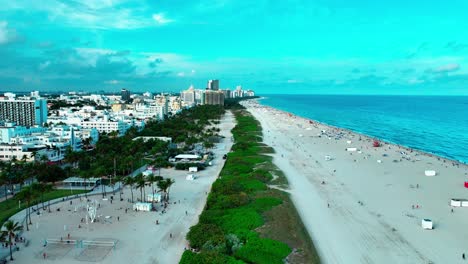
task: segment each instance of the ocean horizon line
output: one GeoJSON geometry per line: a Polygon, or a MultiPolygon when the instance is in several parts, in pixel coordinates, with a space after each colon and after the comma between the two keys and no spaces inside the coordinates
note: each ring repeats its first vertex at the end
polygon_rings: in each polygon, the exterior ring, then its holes
{"type": "Polygon", "coordinates": [[[353,96],[357,97],[361,96],[372,97],[468,97],[468,95],[420,95],[414,94],[416,95],[396,94],[330,94],[308,93],[268,93],[262,94],[264,93],[258,93],[257,96],[261,97],[274,95],[275,96],[285,95],[290,96],[299,96],[303,95],[312,96],[348,96],[353,97],[353,96]]]}

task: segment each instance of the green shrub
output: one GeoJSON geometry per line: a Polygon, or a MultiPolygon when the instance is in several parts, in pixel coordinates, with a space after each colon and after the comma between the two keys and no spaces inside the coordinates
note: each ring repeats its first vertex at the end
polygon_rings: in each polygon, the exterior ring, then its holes
{"type": "Polygon", "coordinates": [[[225,242],[224,233],[222,229],[218,226],[213,224],[206,224],[200,223],[191,227],[187,235],[187,238],[190,242],[190,246],[194,248],[199,249],[209,241],[214,245],[224,244],[225,242]]]}
{"type": "Polygon", "coordinates": [[[234,256],[244,261],[249,263],[268,264],[280,264],[284,263],[284,259],[291,253],[291,249],[285,244],[281,242],[266,238],[259,238],[256,234],[250,236],[246,244],[237,250],[234,254],[234,256]]]}

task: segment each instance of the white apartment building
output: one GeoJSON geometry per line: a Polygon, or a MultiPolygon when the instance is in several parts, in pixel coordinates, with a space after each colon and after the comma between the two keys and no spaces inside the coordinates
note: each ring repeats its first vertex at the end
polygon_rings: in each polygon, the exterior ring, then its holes
{"type": "Polygon", "coordinates": [[[91,144],[95,144],[99,138],[98,130],[94,129],[84,129],[65,126],[58,126],[45,131],[44,128],[40,131],[32,129],[27,130],[23,127],[14,127],[13,129],[17,128],[17,132],[11,132],[12,128],[10,127],[5,128],[5,127],[0,128],[3,136],[1,139],[0,148],[0,160],[11,160],[14,156],[17,159],[23,159],[23,157],[28,161],[32,161],[35,153],[38,160],[42,156],[46,156],[49,161],[59,161],[63,159],[66,151],[70,146],[75,151],[80,151],[82,148],[82,140],[91,137],[92,139],[91,144]]]}
{"type": "Polygon", "coordinates": [[[81,123],[81,127],[84,128],[94,128],[101,133],[110,133],[116,131],[117,131],[119,135],[124,135],[126,131],[130,128],[130,125],[122,121],[110,121],[106,119],[97,119],[99,120],[82,121],[81,123]]]}
{"type": "Polygon", "coordinates": [[[13,122],[19,125],[26,126],[42,125],[47,122],[47,101],[42,99],[30,100],[13,100],[0,100],[0,121],[7,122],[13,122]]]}

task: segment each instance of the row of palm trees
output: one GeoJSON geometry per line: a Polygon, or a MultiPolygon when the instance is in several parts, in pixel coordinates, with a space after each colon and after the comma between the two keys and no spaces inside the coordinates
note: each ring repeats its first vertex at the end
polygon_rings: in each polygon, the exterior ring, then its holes
{"type": "Polygon", "coordinates": [[[130,176],[123,178],[123,184],[130,187],[131,193],[131,202],[134,203],[134,198],[133,189],[140,189],[140,200],[144,202],[146,195],[145,186],[150,183],[151,187],[153,196],[153,198],[155,193],[154,182],[156,185],[163,193],[162,201],[169,201],[169,189],[174,182],[174,180],[167,178],[165,179],[161,176],[157,176],[152,174],[146,177],[140,173],[134,177],[130,176]]]}
{"type": "Polygon", "coordinates": [[[20,231],[23,230],[23,226],[18,223],[11,220],[7,220],[2,226],[0,232],[0,242],[2,243],[6,242],[9,246],[10,254],[10,258],[11,262],[13,260],[12,251],[12,246],[15,240],[15,239],[20,231]]]}
{"type": "MultiPolygon", "coordinates": [[[[42,202],[41,209],[45,208],[44,207],[45,200],[44,198],[44,194],[53,190],[53,184],[39,183],[35,182],[30,185],[23,187],[20,192],[16,195],[17,199],[21,200],[26,202],[27,206],[26,211],[26,228],[29,232],[29,225],[32,225],[31,214],[32,209],[31,204],[35,201],[37,201],[36,206],[36,211],[40,210],[39,206],[42,202]]],[[[50,198],[48,201],[48,209],[50,213],[50,198]]]]}

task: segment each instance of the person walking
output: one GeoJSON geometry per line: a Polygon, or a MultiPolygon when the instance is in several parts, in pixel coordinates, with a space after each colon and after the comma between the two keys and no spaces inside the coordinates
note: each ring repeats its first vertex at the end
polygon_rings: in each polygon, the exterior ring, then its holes
{"type": "Polygon", "coordinates": [[[462,259],[465,260],[465,253],[462,253],[462,259]]]}

